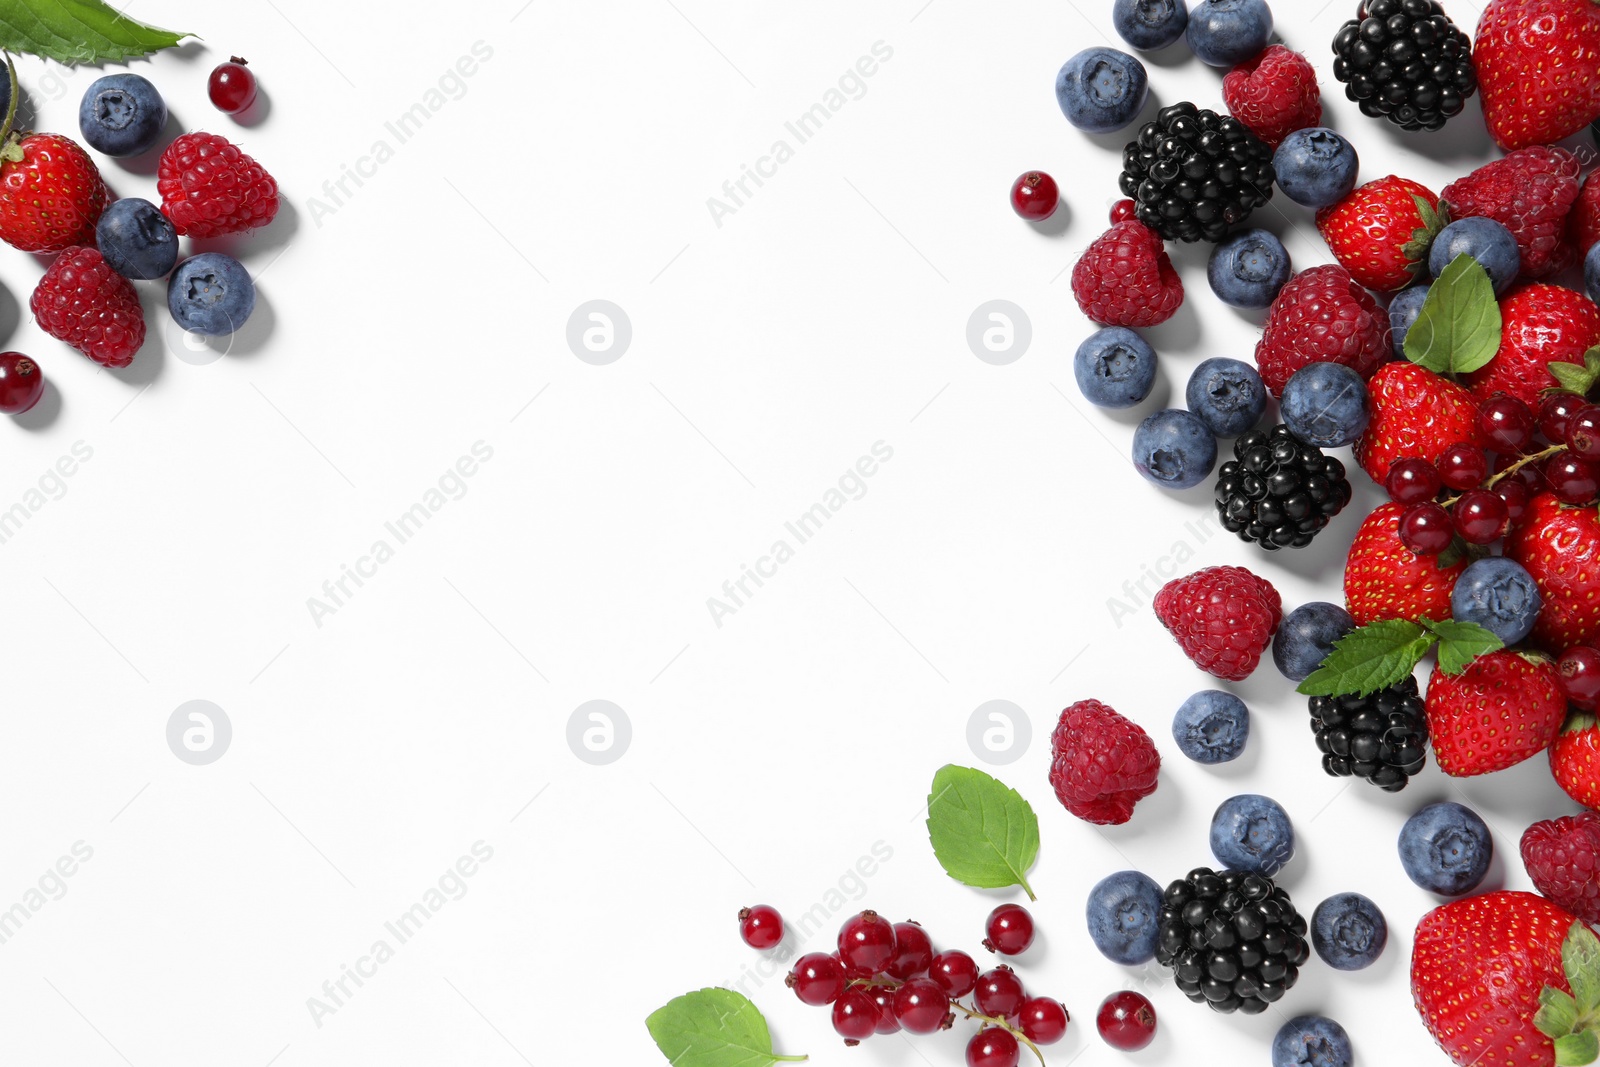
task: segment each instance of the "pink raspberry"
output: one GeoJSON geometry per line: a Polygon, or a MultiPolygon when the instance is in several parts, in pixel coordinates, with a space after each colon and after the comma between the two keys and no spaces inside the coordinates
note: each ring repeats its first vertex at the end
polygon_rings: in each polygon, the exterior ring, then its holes
{"type": "Polygon", "coordinates": [[[1156,790],[1161,756],[1145,730],[1106,705],[1093,699],[1076,702],[1064,710],[1052,735],[1052,761],[1049,779],[1061,804],[1072,814],[1091,823],[1105,825],[1127,823],[1137,802],[1156,790]]]}
{"type": "Polygon", "coordinates": [[[1073,269],[1072,288],[1081,310],[1094,322],[1108,326],[1141,327],[1155,326],[1169,319],[1183,302],[1183,287],[1159,236],[1136,220],[1116,223],[1088,248],[1073,269]]]}
{"type": "Polygon", "coordinates": [[[1578,814],[1534,823],[1524,833],[1521,840],[1521,854],[1526,870],[1539,892],[1554,903],[1591,924],[1600,922],[1600,814],[1587,810],[1578,814]]]}
{"type": "Polygon", "coordinates": [[[1215,566],[1169,582],[1155,595],[1154,611],[1190,659],[1203,670],[1225,680],[1241,681],[1254,672],[1281,619],[1281,597],[1272,585],[1245,568],[1234,566],[1215,566]]]}
{"type": "Polygon", "coordinates": [[[1576,263],[1576,250],[1566,241],[1568,216],[1579,197],[1580,164],[1574,155],[1561,148],[1532,145],[1483,166],[1445,187],[1440,199],[1448,204],[1452,218],[1485,217],[1501,223],[1515,236],[1522,257],[1521,272],[1526,277],[1543,280],[1576,263]]]}
{"type": "Polygon", "coordinates": [[[30,308],[41,328],[49,335],[76,348],[101,365],[114,368],[127,367],[144,342],[146,329],[141,304],[132,282],[112,269],[94,247],[66,248],[47,269],[30,298],[30,308]]]}
{"type": "Polygon", "coordinates": [[[159,161],[157,187],[162,197],[162,209],[181,235],[204,238],[245,231],[271,223],[279,207],[278,187],[274,179],[251,157],[220,135],[199,132],[182,135],[166,148],[159,161]]]}
{"type": "Polygon", "coordinates": [[[1366,380],[1392,357],[1389,316],[1343,266],[1328,264],[1307,269],[1288,281],[1271,307],[1255,356],[1256,364],[1268,389],[1277,397],[1294,372],[1313,362],[1337,362],[1351,367],[1366,380]]]}
{"type": "Polygon", "coordinates": [[[1273,45],[1256,57],[1236,66],[1223,79],[1223,98],[1231,113],[1264,142],[1275,150],[1287,135],[1297,130],[1320,125],[1322,116],[1320,93],[1314,69],[1304,56],[1281,45],[1273,45]]]}

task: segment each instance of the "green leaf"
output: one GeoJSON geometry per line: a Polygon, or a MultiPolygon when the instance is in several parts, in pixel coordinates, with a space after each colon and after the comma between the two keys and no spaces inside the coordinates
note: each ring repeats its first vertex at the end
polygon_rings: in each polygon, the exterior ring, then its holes
{"type": "Polygon", "coordinates": [[[0,0],[0,49],[45,57],[68,65],[122,60],[173,46],[192,33],[167,31],[132,20],[100,0],[0,0]]]}
{"type": "Polygon", "coordinates": [[[1407,270],[1416,278],[1422,278],[1426,275],[1429,253],[1436,237],[1450,223],[1450,213],[1448,205],[1441,201],[1436,208],[1419,195],[1414,195],[1413,200],[1423,225],[1414,231],[1402,249],[1402,253],[1408,261],[1407,270]]]}
{"type": "Polygon", "coordinates": [[[936,773],[929,798],[927,825],[935,856],[948,875],[967,885],[982,888],[1022,887],[1032,901],[1036,898],[1025,877],[1037,857],[1039,846],[1038,821],[1033,809],[1019,794],[983,771],[948,764],[936,773]]]}
{"type": "Polygon", "coordinates": [[[768,1067],[777,1062],[799,1062],[807,1057],[779,1056],[773,1053],[770,1033],[764,1017],[747,998],[734,991],[718,988],[706,988],[677,997],[650,1015],[645,1023],[659,1049],[675,1067],[768,1067]]]}
{"type": "Polygon", "coordinates": [[[1333,650],[1318,668],[1299,685],[1297,691],[1306,696],[1355,694],[1363,696],[1395,684],[1408,676],[1433,645],[1434,636],[1418,624],[1405,620],[1381,620],[1356,629],[1337,641],[1333,650]]]}
{"type": "Polygon", "coordinates": [[[1554,1040],[1572,1033],[1578,1021],[1578,1010],[1576,1002],[1572,996],[1555,987],[1547,986],[1542,989],[1540,996],[1540,1006],[1534,1018],[1535,1027],[1546,1036],[1554,1040]]]}
{"type": "Polygon", "coordinates": [[[1548,363],[1547,368],[1561,388],[1554,391],[1564,391],[1586,396],[1600,379],[1600,345],[1586,352],[1583,366],[1563,361],[1548,363]]]}
{"type": "Polygon", "coordinates": [[[1437,622],[1424,619],[1423,626],[1439,640],[1438,657],[1440,669],[1447,675],[1459,674],[1466,669],[1476,657],[1504,648],[1504,643],[1497,635],[1476,623],[1452,620],[1437,622]]]}
{"type": "Polygon", "coordinates": [[[1489,550],[1485,546],[1472,545],[1456,534],[1444,551],[1440,553],[1437,559],[1437,567],[1442,570],[1450,568],[1464,561],[1468,563],[1473,562],[1489,554],[1489,550]]]}
{"type": "Polygon", "coordinates": [[[1580,1067],[1593,1063],[1600,1054],[1600,1039],[1595,1032],[1586,1030],[1579,1033],[1566,1035],[1555,1040],[1555,1067],[1580,1067]]]}
{"type": "Polygon", "coordinates": [[[1589,1017],[1600,1007],[1600,939],[1581,922],[1575,922],[1564,941],[1562,948],[1563,968],[1580,1016],[1589,1017]]]}
{"type": "Polygon", "coordinates": [[[1456,257],[1431,286],[1416,322],[1406,335],[1404,347],[1407,360],[1444,375],[1467,373],[1484,367],[1495,355],[1501,342],[1502,318],[1488,274],[1476,260],[1464,254],[1456,257]]]}

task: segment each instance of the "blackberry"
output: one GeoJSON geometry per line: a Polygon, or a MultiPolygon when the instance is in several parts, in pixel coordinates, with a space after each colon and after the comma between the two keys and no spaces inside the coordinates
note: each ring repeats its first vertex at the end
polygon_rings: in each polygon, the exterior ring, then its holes
{"type": "Polygon", "coordinates": [[[1334,76],[1346,86],[1346,95],[1369,117],[1384,117],[1406,130],[1437,130],[1462,111],[1466,101],[1477,91],[1477,77],[1471,54],[1472,40],[1450,20],[1436,0],[1367,0],[1358,8],[1357,17],[1345,23],[1334,39],[1334,76]]]}
{"type": "Polygon", "coordinates": [[[1353,776],[1363,778],[1387,792],[1398,792],[1424,767],[1429,737],[1423,699],[1419,696],[1416,679],[1408,677],[1400,683],[1365,697],[1352,694],[1310,697],[1311,724],[1322,759],[1323,768],[1329,776],[1353,776]]]}
{"type": "Polygon", "coordinates": [[[1342,462],[1295,438],[1284,424],[1243,434],[1234,444],[1235,459],[1221,466],[1215,494],[1216,506],[1223,526],[1247,542],[1256,542],[1266,549],[1303,548],[1350,502],[1353,493],[1342,462]]]}
{"type": "Polygon", "coordinates": [[[1310,958],[1306,921],[1296,910],[1287,892],[1263,875],[1234,870],[1219,872],[1199,867],[1166,888],[1158,925],[1157,962],[1174,970],[1175,985],[1192,1001],[1206,1003],[1215,1011],[1258,1014],[1277,1001],[1297,982],[1300,967],[1310,958]]]}
{"type": "Polygon", "coordinates": [[[1271,199],[1275,179],[1272,150],[1236,119],[1183,102],[1163,108],[1124,149],[1121,191],[1136,202],[1136,218],[1167,240],[1220,242],[1231,226],[1244,221],[1257,208],[1271,199]]]}

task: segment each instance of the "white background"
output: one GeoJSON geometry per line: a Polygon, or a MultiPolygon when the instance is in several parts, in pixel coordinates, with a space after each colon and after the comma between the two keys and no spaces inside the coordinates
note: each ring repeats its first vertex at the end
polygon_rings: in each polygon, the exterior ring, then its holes
{"type": "MultiPolygon", "coordinates": [[[[286,202],[275,225],[233,246],[260,278],[257,313],[223,359],[200,365],[165,344],[162,288],[143,288],[152,338],[129,371],[104,372],[26,321],[40,260],[5,250],[2,344],[37,355],[51,382],[40,411],[1,426],[0,510],[20,501],[81,440],[94,454],[0,549],[8,607],[0,909],[23,897],[78,840],[94,854],[0,949],[0,1061],[81,1064],[655,1063],[643,1017],[678,992],[737,980],[759,961],[736,937],[737,907],[764,900],[798,917],[880,843],[892,850],[856,903],[925,922],[938,945],[974,950],[995,899],[947,880],[928,850],[919,810],[936,767],[979,760],[966,741],[973,708],[1003,698],[1028,710],[1033,743],[1001,776],[1029,797],[1041,818],[1039,945],[1018,966],[1030,988],[1062,998],[1075,1020],[1050,1064],[1121,1062],[1091,1031],[1100,998],[1132,983],[1154,996],[1162,1033],[1140,1063],[1267,1062],[1269,1036],[1290,1013],[1324,1011],[1348,1023],[1362,1063],[1439,1062],[1406,992],[1410,929],[1435,899],[1404,880],[1393,844],[1404,817],[1430,799],[1468,799],[1495,829],[1494,883],[1525,887],[1516,840],[1529,821],[1570,810],[1539,759],[1488,781],[1450,783],[1433,768],[1398,797],[1322,776],[1302,701],[1269,664],[1238,688],[1255,716],[1246,756],[1217,770],[1187,763],[1170,742],[1171,712],[1210,680],[1189,666],[1147,609],[1154,566],[1248,563],[1277,584],[1287,605],[1338,597],[1342,557],[1372,490],[1304,554],[1269,558],[1224,534],[1197,536],[1210,488],[1166,496],[1141,482],[1126,459],[1133,424],[1208,355],[1250,356],[1259,320],[1210,298],[1201,247],[1177,250],[1190,302],[1151,337],[1165,360],[1157,398],[1132,415],[1093,411],[1073,387],[1070,354],[1088,330],[1068,291],[1069,265],[1106,223],[1125,135],[1082,136],[1058,113],[1052,78],[1071,53],[1111,39],[1109,1],[1001,6],[946,0],[797,4],[638,0],[612,5],[484,0],[423,12],[283,0],[200,6],[136,0],[129,13],[206,38],[133,68],[157,81],[181,126],[234,136],[280,180],[286,202]],[[1088,886],[1129,865],[1164,882],[1210,860],[1205,834],[1215,804],[1244,790],[1272,794],[1291,811],[1301,844],[1283,879],[1305,912],[1336,890],[1367,892],[1389,915],[1392,947],[1372,970],[1346,977],[1314,961],[1276,1012],[1223,1019],[1184,1001],[1156,970],[1130,974],[1093,951],[1081,915],[1088,886]],[[1096,831],[1063,812],[1047,785],[1048,735],[1062,706],[1091,696],[1144,723],[1166,758],[1160,788],[1127,826],[1096,831]],[[865,488],[719,628],[705,605],[880,441],[894,451],[865,488]],[[307,1005],[480,840],[494,857],[320,1027],[307,1005]],[[319,626],[307,606],[480,441],[493,452],[453,500],[319,626]],[[964,339],[969,314],[997,297],[1026,309],[1033,344],[1007,367],[980,362],[964,339]],[[167,748],[168,716],[194,698],[225,708],[234,739],[216,763],[192,767],[167,748]],[[565,343],[568,316],[592,298],[625,308],[633,342],[610,366],[580,362],[565,343]],[[249,57],[271,101],[268,115],[244,129],[206,103],[205,74],[231,52],[249,57]],[[613,764],[591,766],[568,749],[568,716],[594,698],[627,710],[632,744],[613,764]],[[808,144],[784,131],[881,41],[893,54],[808,144]],[[405,145],[385,130],[481,40],[493,53],[405,145]],[[1008,184],[1035,166],[1058,176],[1066,204],[1036,228],[1011,215],[1008,184]],[[782,137],[794,156],[718,226],[706,203],[782,137]],[[324,190],[384,138],[395,152],[360,189],[324,190]]],[[[1365,180],[1398,170],[1435,188],[1492,155],[1476,104],[1441,136],[1407,136],[1360,116],[1333,84],[1328,43],[1352,5],[1277,4],[1280,35],[1317,64],[1330,121],[1358,142],[1365,180]]],[[[822,1064],[958,1064],[967,1032],[841,1048],[827,1021],[770,979],[746,984],[782,1049],[822,1064]]],[[[75,132],[76,102],[96,73],[22,62],[38,128],[75,132]]],[[[1152,102],[1220,106],[1220,76],[1177,47],[1151,60],[1152,102]]],[[[1280,197],[1257,220],[1283,234],[1299,267],[1328,260],[1308,214],[1280,197]]],[[[149,159],[101,164],[117,193],[155,197],[149,159]]],[[[1451,0],[1450,13],[1470,28],[1479,5],[1451,0]]]]}

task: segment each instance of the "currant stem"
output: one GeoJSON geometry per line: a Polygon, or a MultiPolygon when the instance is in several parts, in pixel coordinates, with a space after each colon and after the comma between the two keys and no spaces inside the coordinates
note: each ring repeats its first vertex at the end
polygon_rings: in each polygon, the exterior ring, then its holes
{"type": "Polygon", "coordinates": [[[989,1016],[968,1007],[958,1001],[952,1000],[950,1005],[964,1014],[966,1018],[979,1020],[986,1025],[992,1025],[1007,1031],[1021,1043],[1025,1044],[1034,1053],[1042,1067],[1046,1063],[1039,1047],[1019,1029],[1002,1018],[989,1016]]]}
{"type": "MultiPolygon", "coordinates": [[[[1560,444],[1551,446],[1539,452],[1525,455],[1502,471],[1495,474],[1485,481],[1484,488],[1492,489],[1502,481],[1530,464],[1549,458],[1569,450],[1567,445],[1560,444]]],[[[1457,495],[1444,501],[1441,506],[1448,508],[1459,502],[1461,496],[1457,495]]]]}

